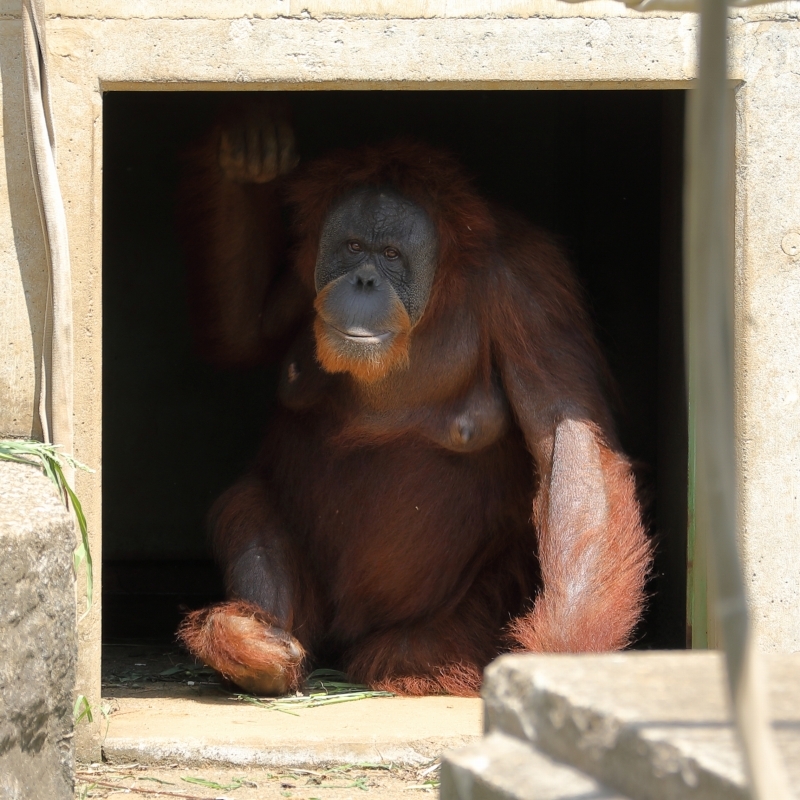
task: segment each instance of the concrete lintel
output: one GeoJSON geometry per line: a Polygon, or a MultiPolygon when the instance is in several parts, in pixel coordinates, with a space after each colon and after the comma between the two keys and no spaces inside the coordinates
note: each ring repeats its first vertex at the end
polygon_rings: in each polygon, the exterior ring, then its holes
{"type": "MultiPolygon", "coordinates": [[[[473,18],[512,19],[542,17],[636,17],[642,15],[628,9],[623,3],[610,0],[595,0],[579,3],[564,3],[557,0],[419,0],[174,0],[167,5],[155,0],[48,0],[47,10],[50,17],[89,19],[200,19],[243,20],[289,18],[308,19],[347,18],[355,21],[363,19],[458,19],[473,18]]],[[[20,0],[0,0],[0,15],[19,15],[20,0]]],[[[677,16],[676,12],[654,12],[661,16],[677,16]]]]}
{"type": "MultiPolygon", "coordinates": [[[[610,18],[626,17],[635,18],[678,17],[682,12],[655,10],[643,13],[629,9],[624,3],[611,0],[595,0],[574,3],[557,0],[206,0],[174,0],[167,6],[158,0],[49,0],[47,6],[48,16],[56,18],[92,19],[214,19],[241,20],[287,18],[310,19],[347,18],[352,20],[371,19],[468,19],[473,18],[502,19],[554,18],[561,17],[610,18]]],[[[733,17],[751,20],[774,19],[797,19],[798,13],[797,4],[784,0],[765,7],[731,8],[729,14],[733,17]]],[[[21,0],[0,0],[0,17],[19,17],[21,0]]]]}
{"type": "MultiPolygon", "coordinates": [[[[691,89],[695,84],[695,79],[680,80],[626,81],[593,80],[557,81],[488,80],[480,81],[453,80],[449,81],[376,81],[363,80],[309,81],[299,82],[281,81],[240,83],[233,81],[216,82],[180,80],[170,81],[135,81],[110,79],[101,81],[101,91],[170,92],[251,92],[282,91],[308,92],[321,91],[446,91],[549,91],[558,90],[581,91],[622,90],[628,91],[681,90],[691,89]]],[[[738,85],[739,81],[732,81],[733,88],[738,85]]]]}

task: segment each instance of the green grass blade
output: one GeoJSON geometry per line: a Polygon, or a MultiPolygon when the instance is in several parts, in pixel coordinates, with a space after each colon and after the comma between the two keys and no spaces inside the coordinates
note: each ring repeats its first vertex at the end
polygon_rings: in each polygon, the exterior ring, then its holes
{"type": "Polygon", "coordinates": [[[181,777],[181,780],[188,783],[202,786],[208,788],[223,791],[230,791],[240,788],[243,784],[243,780],[238,778],[234,778],[231,783],[226,785],[211,780],[190,776],[188,777],[181,777]]]}
{"type": "Polygon", "coordinates": [[[75,514],[77,519],[81,535],[81,542],[76,550],[79,555],[80,559],[85,561],[86,569],[86,614],[90,610],[93,600],[93,565],[88,536],[88,528],[85,516],[80,502],[72,489],[66,481],[64,481],[64,486],[67,492],[75,514]]]}
{"type": "Polygon", "coordinates": [[[81,694],[76,697],[73,709],[73,716],[75,724],[81,721],[85,717],[89,723],[93,723],[93,715],[90,703],[89,702],[85,695],[81,694]]]}

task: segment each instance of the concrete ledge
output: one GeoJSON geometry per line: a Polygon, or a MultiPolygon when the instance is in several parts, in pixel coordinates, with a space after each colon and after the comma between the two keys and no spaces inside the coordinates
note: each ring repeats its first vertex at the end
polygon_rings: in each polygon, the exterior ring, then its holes
{"type": "Polygon", "coordinates": [[[173,688],[154,697],[144,690],[137,696],[106,697],[113,708],[103,746],[104,759],[115,763],[136,762],[141,764],[230,765],[273,767],[323,767],[368,762],[412,767],[430,762],[447,749],[465,746],[479,739],[481,732],[481,700],[446,697],[368,699],[299,711],[297,716],[248,705],[220,693],[215,687],[173,688]]]}
{"type": "Polygon", "coordinates": [[[496,732],[490,734],[481,742],[457,752],[446,754],[442,767],[440,795],[441,800],[590,800],[624,800],[622,796],[606,789],[598,783],[575,769],[556,762],[518,739],[496,732]]]}
{"type": "MultiPolygon", "coordinates": [[[[742,764],[726,698],[722,658],[715,652],[637,653],[572,656],[504,656],[488,668],[483,690],[487,732],[499,731],[534,745],[540,750],[634,799],[651,800],[745,800],[749,795],[745,788],[742,764]]],[[[800,788],[800,656],[766,656],[770,678],[772,709],[777,737],[793,786],[800,788]]]]}
{"type": "Polygon", "coordinates": [[[16,800],[65,800],[73,796],[72,704],[75,685],[76,636],[75,631],[76,610],[72,560],[75,544],[73,523],[50,481],[34,467],[0,461],[0,797],[16,800]]]}

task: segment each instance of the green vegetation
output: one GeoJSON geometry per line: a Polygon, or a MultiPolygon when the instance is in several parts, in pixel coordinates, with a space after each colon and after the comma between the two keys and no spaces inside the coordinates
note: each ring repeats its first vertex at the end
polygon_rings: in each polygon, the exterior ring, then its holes
{"type": "Polygon", "coordinates": [[[392,692],[372,690],[366,686],[348,682],[344,674],[334,670],[320,669],[311,673],[308,677],[302,691],[294,695],[273,698],[262,698],[247,694],[236,694],[238,700],[270,710],[279,711],[297,716],[296,711],[301,709],[314,708],[334,704],[378,697],[395,697],[392,692]]]}

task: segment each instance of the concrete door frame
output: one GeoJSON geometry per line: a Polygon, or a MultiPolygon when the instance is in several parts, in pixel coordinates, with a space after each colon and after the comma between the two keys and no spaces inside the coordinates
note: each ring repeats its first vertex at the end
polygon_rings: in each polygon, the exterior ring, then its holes
{"type": "MultiPolygon", "coordinates": [[[[167,11],[159,0],[60,0],[48,4],[48,51],[58,142],[58,169],[67,212],[73,270],[75,329],[75,455],[98,471],[78,476],[77,488],[89,521],[95,565],[101,564],[102,300],[102,94],[110,90],[528,89],[688,89],[695,77],[695,16],[662,12],[640,15],[608,0],[569,6],[553,0],[408,0],[230,1],[175,0],[167,11]]],[[[797,2],[731,12],[731,73],[736,83],[736,184],[735,195],[737,412],[741,485],[742,546],[758,641],[768,651],[800,650],[800,544],[796,477],[800,456],[800,397],[794,372],[800,360],[800,168],[800,36],[797,2]]],[[[0,341],[10,341],[14,358],[0,365],[0,430],[16,435],[33,433],[47,282],[34,193],[28,170],[22,107],[19,0],[0,0],[1,169],[0,174],[0,290],[8,308],[0,322],[0,341]]],[[[79,690],[98,707],[100,695],[100,603],[80,624],[79,690]]],[[[100,730],[97,724],[79,730],[79,752],[85,757],[99,756],[100,730]]],[[[94,576],[98,598],[101,575],[94,576]]]]}

